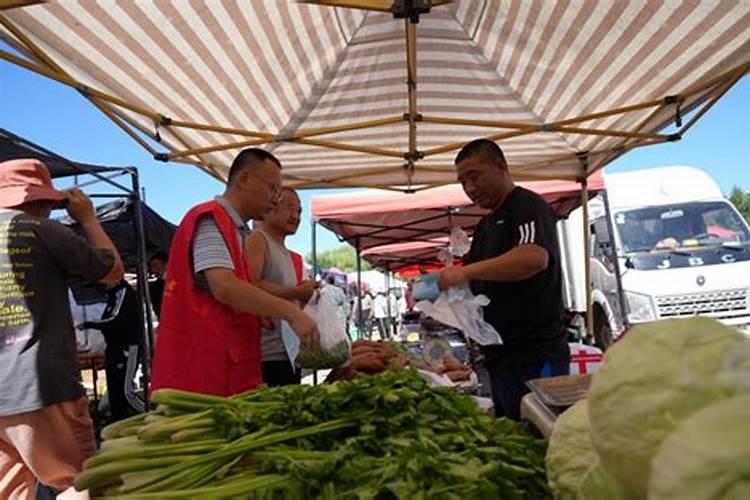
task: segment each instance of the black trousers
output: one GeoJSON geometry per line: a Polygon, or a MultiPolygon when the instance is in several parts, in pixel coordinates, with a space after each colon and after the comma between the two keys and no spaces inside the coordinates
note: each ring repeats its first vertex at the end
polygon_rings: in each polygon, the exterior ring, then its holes
{"type": "Polygon", "coordinates": [[[263,382],[270,387],[274,387],[290,385],[297,385],[301,383],[301,372],[299,369],[295,371],[289,361],[263,361],[262,366],[263,382]]]}
{"type": "Polygon", "coordinates": [[[553,360],[519,363],[508,360],[484,362],[490,377],[493,401],[497,417],[507,417],[517,421],[520,421],[520,406],[522,397],[531,391],[525,383],[529,380],[551,376],[568,375],[570,368],[570,360],[553,360]]]}

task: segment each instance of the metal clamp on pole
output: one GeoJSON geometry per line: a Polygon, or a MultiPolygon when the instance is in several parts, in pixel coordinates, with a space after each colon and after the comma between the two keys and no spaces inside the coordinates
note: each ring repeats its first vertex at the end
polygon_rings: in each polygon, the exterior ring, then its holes
{"type": "Polygon", "coordinates": [[[391,10],[395,19],[401,19],[408,18],[413,23],[419,23],[420,14],[425,14],[430,12],[432,5],[431,0],[395,0],[392,5],[391,10]]]}

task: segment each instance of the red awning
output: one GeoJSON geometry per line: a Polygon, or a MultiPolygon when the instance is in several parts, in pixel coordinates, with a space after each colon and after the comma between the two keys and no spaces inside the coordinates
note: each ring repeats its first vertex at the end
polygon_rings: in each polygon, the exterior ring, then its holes
{"type": "MultiPolygon", "coordinates": [[[[412,194],[405,194],[379,190],[369,190],[335,195],[313,196],[312,201],[312,214],[316,221],[356,247],[358,242],[363,256],[373,265],[394,270],[413,264],[434,265],[438,249],[446,245],[451,227],[460,226],[470,235],[481,217],[486,211],[471,203],[460,185],[455,184],[426,190],[412,194]]],[[[580,184],[569,181],[537,181],[519,184],[542,195],[558,216],[563,217],[580,205],[580,184]]],[[[603,189],[604,185],[601,173],[597,172],[588,179],[588,189],[592,194],[603,189]]]]}

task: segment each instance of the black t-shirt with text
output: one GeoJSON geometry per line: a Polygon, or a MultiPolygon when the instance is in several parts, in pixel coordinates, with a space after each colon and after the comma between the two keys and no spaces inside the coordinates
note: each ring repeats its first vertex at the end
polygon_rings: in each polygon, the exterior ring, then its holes
{"type": "Polygon", "coordinates": [[[72,284],[98,283],[113,267],[114,257],[108,250],[96,249],[69,228],[53,220],[36,217],[14,210],[0,210],[0,416],[13,415],[37,410],[53,404],[75,400],[85,394],[79,379],[75,332],[72,320],[68,296],[68,286],[72,284]]]}
{"type": "Polygon", "coordinates": [[[484,309],[484,319],[497,329],[503,340],[503,345],[485,347],[483,351],[488,361],[504,360],[521,363],[533,361],[564,360],[570,357],[562,320],[563,313],[560,256],[555,227],[555,218],[547,203],[538,195],[522,187],[516,187],[496,210],[483,218],[475,230],[470,251],[464,259],[465,264],[497,257],[520,245],[533,244],[543,247],[549,254],[548,268],[524,281],[509,282],[472,281],[471,286],[473,293],[486,295],[492,301],[484,309]]]}

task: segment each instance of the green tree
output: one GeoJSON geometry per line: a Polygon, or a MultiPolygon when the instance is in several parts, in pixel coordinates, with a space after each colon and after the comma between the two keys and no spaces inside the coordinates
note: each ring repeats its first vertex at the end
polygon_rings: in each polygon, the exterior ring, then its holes
{"type": "MultiPolygon", "coordinates": [[[[317,253],[317,264],[319,268],[325,268],[334,267],[344,271],[351,272],[356,271],[356,253],[353,247],[348,245],[344,245],[335,249],[325,251],[317,253]]],[[[362,270],[367,270],[371,269],[370,264],[363,259],[362,262],[362,270]]],[[[312,254],[308,254],[305,258],[307,263],[312,264],[312,254]]]]}
{"type": "Polygon", "coordinates": [[[729,199],[731,203],[735,206],[749,224],[750,222],[750,190],[744,192],[740,187],[736,186],[732,190],[729,199]]]}

